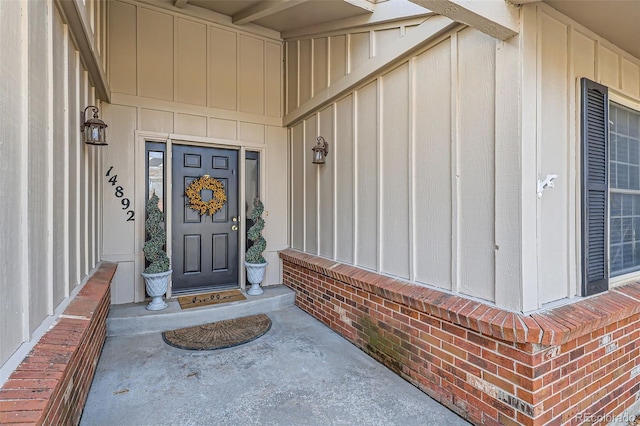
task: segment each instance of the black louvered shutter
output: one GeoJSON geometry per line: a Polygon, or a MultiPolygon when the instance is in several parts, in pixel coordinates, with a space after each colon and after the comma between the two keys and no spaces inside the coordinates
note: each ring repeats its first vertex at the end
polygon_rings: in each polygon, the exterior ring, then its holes
{"type": "Polygon", "coordinates": [[[582,157],[582,295],[586,296],[596,294],[607,290],[609,277],[608,264],[608,210],[609,142],[608,93],[607,87],[584,78],[581,80],[582,98],[582,121],[581,125],[582,157]]]}

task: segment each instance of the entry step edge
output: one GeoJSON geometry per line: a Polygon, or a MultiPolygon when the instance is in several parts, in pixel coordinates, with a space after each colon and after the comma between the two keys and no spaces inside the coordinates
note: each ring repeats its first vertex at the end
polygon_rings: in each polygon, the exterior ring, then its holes
{"type": "Polygon", "coordinates": [[[167,300],[168,307],[161,311],[149,311],[145,309],[146,303],[118,305],[112,305],[107,320],[107,336],[109,337],[160,332],[223,320],[236,318],[279,310],[293,306],[295,301],[295,292],[284,285],[264,286],[264,294],[257,296],[247,295],[245,291],[241,290],[246,299],[244,300],[187,309],[181,309],[177,299],[167,300]]]}

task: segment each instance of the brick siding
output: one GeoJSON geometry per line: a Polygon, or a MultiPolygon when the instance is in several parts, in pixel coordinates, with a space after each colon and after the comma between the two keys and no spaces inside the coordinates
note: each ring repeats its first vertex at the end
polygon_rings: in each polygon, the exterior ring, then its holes
{"type": "Polygon", "coordinates": [[[116,269],[116,264],[103,262],[65,310],[59,319],[41,338],[30,353],[12,374],[0,390],[0,424],[75,425],[79,423],[80,418],[106,336],[106,321],[110,303],[110,284],[116,269]]]}
{"type": "Polygon", "coordinates": [[[636,343],[640,334],[640,284],[630,284],[573,304],[530,315],[517,314],[451,294],[387,277],[344,264],[291,250],[280,252],[283,262],[283,283],[296,292],[296,304],[432,397],[475,424],[492,425],[549,425],[606,424],[637,401],[640,385],[640,344],[636,343]]]}

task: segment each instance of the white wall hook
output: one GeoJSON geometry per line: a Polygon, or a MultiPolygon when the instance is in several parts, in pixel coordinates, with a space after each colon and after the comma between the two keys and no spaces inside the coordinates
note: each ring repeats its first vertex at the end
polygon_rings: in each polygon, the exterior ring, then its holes
{"type": "Polygon", "coordinates": [[[537,182],[537,195],[539,200],[542,197],[544,189],[548,187],[554,188],[554,183],[553,181],[559,176],[556,174],[547,174],[544,180],[538,179],[537,182]]]}

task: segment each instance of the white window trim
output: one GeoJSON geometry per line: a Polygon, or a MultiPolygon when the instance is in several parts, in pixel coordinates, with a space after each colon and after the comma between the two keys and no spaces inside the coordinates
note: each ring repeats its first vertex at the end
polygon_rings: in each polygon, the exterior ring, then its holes
{"type": "MultiPolygon", "coordinates": [[[[609,103],[613,102],[639,112],[640,114],[640,101],[622,93],[613,88],[609,87],[609,103]]],[[[609,276],[609,289],[616,287],[621,286],[627,283],[640,280],[640,271],[636,271],[614,277],[609,276]]],[[[610,266],[610,252],[608,262],[610,266]]],[[[610,248],[610,241],[607,242],[610,248]]],[[[610,223],[606,225],[610,227],[610,223]]],[[[609,207],[610,209],[610,202],[609,207]]]]}

